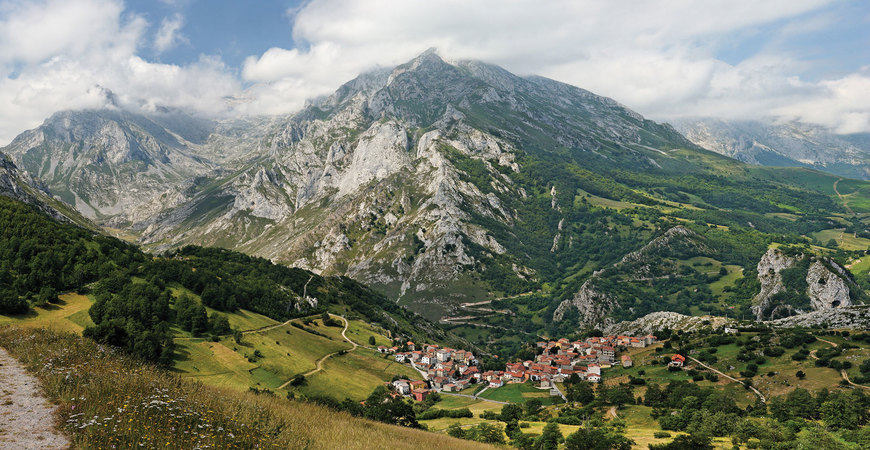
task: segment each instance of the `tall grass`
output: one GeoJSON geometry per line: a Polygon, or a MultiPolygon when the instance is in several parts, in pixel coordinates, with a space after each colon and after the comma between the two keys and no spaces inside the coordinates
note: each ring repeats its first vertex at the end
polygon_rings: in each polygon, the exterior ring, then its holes
{"type": "Polygon", "coordinates": [[[0,328],[0,344],[41,380],[45,394],[59,406],[59,427],[67,433],[75,446],[82,448],[293,448],[483,448],[478,444],[432,433],[362,420],[315,405],[289,401],[284,399],[205,386],[123,355],[117,351],[71,333],[8,326],[0,328]]]}

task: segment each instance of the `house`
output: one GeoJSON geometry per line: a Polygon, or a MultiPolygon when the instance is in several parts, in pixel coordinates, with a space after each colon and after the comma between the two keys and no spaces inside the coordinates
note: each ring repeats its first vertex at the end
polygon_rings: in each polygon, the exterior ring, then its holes
{"type": "Polygon", "coordinates": [[[446,392],[454,392],[459,391],[455,383],[448,383],[442,387],[442,390],[446,392]]]}
{"type": "Polygon", "coordinates": [[[591,382],[597,383],[601,381],[601,377],[600,374],[588,373],[587,374],[584,380],[591,382]]]}
{"type": "Polygon", "coordinates": [[[426,382],[421,380],[416,380],[414,381],[410,381],[409,384],[412,390],[418,390],[425,389],[428,387],[426,382]]]}
{"type": "Polygon", "coordinates": [[[498,388],[503,386],[504,385],[504,381],[500,379],[492,379],[494,380],[490,381],[489,386],[492,388],[498,388]]]}
{"type": "Polygon", "coordinates": [[[412,395],[416,401],[421,402],[425,400],[431,392],[430,390],[426,389],[416,389],[412,391],[412,395]]]}
{"type": "Polygon", "coordinates": [[[725,327],[724,329],[724,333],[729,334],[736,334],[738,333],[738,329],[729,327],[725,327]]]}
{"type": "Polygon", "coordinates": [[[412,341],[408,341],[406,344],[409,351],[415,351],[415,345],[412,341]]]}
{"type": "Polygon", "coordinates": [[[600,377],[601,373],[601,369],[600,365],[596,364],[592,363],[594,364],[589,364],[587,367],[587,373],[589,373],[597,375],[600,377]]]}
{"type": "Polygon", "coordinates": [[[396,353],[395,356],[395,361],[400,362],[405,362],[407,354],[405,353],[396,353]]]}
{"type": "Polygon", "coordinates": [[[627,355],[622,355],[621,358],[621,363],[624,368],[627,368],[632,367],[633,363],[632,359],[627,355]]]}
{"type": "Polygon", "coordinates": [[[437,360],[437,361],[442,362],[448,361],[450,358],[451,352],[447,349],[440,349],[435,352],[435,356],[437,360]]]}
{"type": "Polygon", "coordinates": [[[392,383],[396,392],[402,395],[408,395],[412,392],[408,380],[397,380],[392,383]]]}
{"type": "Polygon", "coordinates": [[[540,388],[545,389],[551,388],[552,386],[551,380],[547,377],[543,377],[540,381],[540,388]]]}
{"type": "Polygon", "coordinates": [[[644,342],[645,340],[646,345],[651,345],[657,342],[657,337],[653,335],[649,334],[643,337],[644,342]]]}
{"type": "Polygon", "coordinates": [[[668,365],[670,367],[683,367],[684,363],[685,363],[685,359],[682,355],[676,354],[671,357],[671,360],[668,365]]]}
{"type": "Polygon", "coordinates": [[[507,373],[509,376],[509,381],[512,383],[521,383],[525,381],[526,380],[526,376],[525,372],[521,371],[512,371],[507,373]]]}
{"type": "Polygon", "coordinates": [[[630,346],[634,348],[644,348],[648,345],[647,344],[645,340],[640,338],[631,338],[630,341],[630,346]]]}
{"type": "Polygon", "coordinates": [[[387,347],[383,345],[379,345],[377,348],[379,352],[383,354],[388,352],[388,348],[387,347]]]}
{"type": "Polygon", "coordinates": [[[436,376],[431,379],[432,385],[433,388],[438,389],[442,389],[447,383],[448,385],[449,380],[447,377],[441,376],[436,376]]]}
{"type": "Polygon", "coordinates": [[[615,357],[615,351],[613,347],[609,346],[602,346],[600,349],[600,355],[599,359],[609,361],[613,361],[615,357]]]}

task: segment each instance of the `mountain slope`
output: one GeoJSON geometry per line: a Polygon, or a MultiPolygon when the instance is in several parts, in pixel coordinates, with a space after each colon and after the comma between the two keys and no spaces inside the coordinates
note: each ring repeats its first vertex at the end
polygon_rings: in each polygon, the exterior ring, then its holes
{"type": "Polygon", "coordinates": [[[694,143],[709,150],[752,164],[774,166],[799,166],[810,167],[841,176],[862,179],[870,179],[870,148],[867,135],[836,135],[822,127],[794,122],[782,124],[769,124],[758,121],[726,121],[710,119],[678,120],[673,125],[694,143]]]}
{"type": "Polygon", "coordinates": [[[10,155],[18,166],[42,180],[53,193],[92,219],[112,225],[122,225],[143,216],[147,217],[167,206],[166,191],[177,192],[180,186],[190,186],[189,180],[205,176],[216,177],[224,170],[231,170],[256,154],[259,141],[270,121],[265,118],[214,121],[197,118],[177,110],[162,108],[148,114],[136,113],[113,107],[103,109],[59,112],[51,116],[38,128],[24,132],[2,150],[10,155]]]}
{"type": "MultiPolygon", "coordinates": [[[[122,225],[150,249],[160,251],[189,244],[225,247],[327,275],[346,275],[363,282],[431,319],[463,316],[462,304],[527,294],[542,301],[526,312],[539,318],[523,326],[545,327],[553,323],[556,305],[575,296],[596,272],[607,269],[679,224],[703,238],[714,256],[678,258],[661,273],[690,270],[691,276],[674,277],[667,301],[656,302],[648,286],[640,289],[642,306],[624,304],[611,313],[614,320],[628,319],[658,309],[717,311],[728,306],[747,309],[755,291],[739,269],[748,274],[771,243],[808,243],[844,228],[857,239],[870,232],[857,215],[868,211],[870,184],[831,176],[806,169],[754,167],[697,147],[669,126],[650,121],[610,99],[541,77],[519,77],[497,67],[474,61],[446,62],[430,51],[397,68],[364,74],[292,116],[275,122],[254,145],[244,123],[232,130],[240,141],[212,139],[224,146],[198,147],[212,160],[207,151],[247,142],[252,151],[229,168],[176,183],[132,213],[122,225]],[[708,291],[733,303],[715,304],[704,297],[708,291]],[[708,273],[711,266],[724,275],[708,273]]],[[[607,289],[619,292],[618,278],[634,266],[621,265],[607,289]]],[[[575,314],[557,326],[577,325],[575,314]]]]}
{"type": "Polygon", "coordinates": [[[518,230],[552,245],[561,217],[548,224],[531,223],[539,205],[512,205],[543,194],[550,210],[559,211],[554,194],[571,204],[577,188],[655,202],[578,166],[566,171],[565,164],[577,159],[596,158],[618,166],[654,169],[674,163],[663,149],[693,146],[672,129],[646,120],[613,101],[542,77],[520,78],[496,67],[476,62],[446,63],[430,51],[414,60],[391,71],[365,74],[275,128],[263,145],[270,152],[240,174],[216,182],[181,204],[135,226],[149,245],[172,245],[191,242],[225,246],[326,273],[344,273],[377,286],[436,317],[452,299],[485,293],[493,281],[504,280],[499,290],[526,289],[534,284],[538,268],[529,264],[528,250],[518,238],[518,230]],[[573,179],[566,185],[549,183],[548,169],[573,179]],[[482,271],[490,271],[489,282],[476,279],[482,271]]]}

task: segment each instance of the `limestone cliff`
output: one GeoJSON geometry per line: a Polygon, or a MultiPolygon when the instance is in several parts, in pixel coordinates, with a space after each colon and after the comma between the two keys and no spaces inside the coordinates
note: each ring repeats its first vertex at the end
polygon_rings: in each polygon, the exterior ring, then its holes
{"type": "Polygon", "coordinates": [[[787,254],[779,249],[771,248],[762,257],[758,264],[758,278],[761,283],[761,289],[756,297],[752,308],[757,320],[772,320],[814,311],[829,311],[836,308],[853,306],[853,297],[859,296],[860,288],[853,280],[849,271],[826,256],[816,256],[800,253],[787,254]],[[783,274],[789,273],[788,279],[784,279],[783,274]]]}

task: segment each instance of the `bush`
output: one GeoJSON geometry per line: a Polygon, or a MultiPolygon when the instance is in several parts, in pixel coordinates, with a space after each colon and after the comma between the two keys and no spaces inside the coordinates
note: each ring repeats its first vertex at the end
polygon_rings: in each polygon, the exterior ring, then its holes
{"type": "Polygon", "coordinates": [[[658,439],[669,438],[671,437],[671,433],[666,431],[656,431],[658,432],[654,432],[654,437],[658,439]]]}

